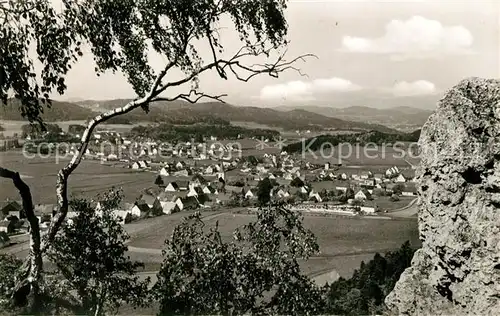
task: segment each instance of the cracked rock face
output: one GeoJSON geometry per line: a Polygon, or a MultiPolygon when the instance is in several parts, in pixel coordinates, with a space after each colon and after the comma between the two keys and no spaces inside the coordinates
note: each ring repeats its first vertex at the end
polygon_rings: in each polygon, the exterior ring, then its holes
{"type": "Polygon", "coordinates": [[[423,127],[419,143],[421,150],[421,165],[417,171],[417,180],[419,184],[419,229],[423,247],[415,253],[411,266],[401,276],[393,291],[386,297],[386,304],[392,312],[403,315],[500,315],[500,80],[489,80],[470,77],[451,89],[439,103],[437,109],[423,127]]]}

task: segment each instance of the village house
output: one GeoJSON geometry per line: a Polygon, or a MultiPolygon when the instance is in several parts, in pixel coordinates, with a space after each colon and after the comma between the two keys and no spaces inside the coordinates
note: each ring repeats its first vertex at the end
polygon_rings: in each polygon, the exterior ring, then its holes
{"type": "Polygon", "coordinates": [[[252,189],[248,187],[244,188],[243,187],[244,197],[248,199],[253,199],[255,197],[254,193],[252,189]]]}
{"type": "Polygon", "coordinates": [[[184,163],[181,161],[180,161],[175,164],[175,168],[178,170],[181,170],[185,168],[185,163],[184,163]]]}
{"type": "Polygon", "coordinates": [[[395,179],[394,182],[399,183],[405,183],[406,181],[406,179],[403,174],[399,174],[395,179]]]}
{"type": "Polygon", "coordinates": [[[21,219],[21,215],[23,208],[20,202],[19,202],[12,200],[7,200],[0,204],[0,219],[7,218],[5,217],[11,216],[15,216],[19,219],[21,219]]]}
{"type": "Polygon", "coordinates": [[[189,187],[189,181],[174,181],[172,182],[171,182],[166,186],[164,191],[166,192],[170,192],[187,191],[189,187]]]}
{"type": "Polygon", "coordinates": [[[302,186],[298,189],[298,191],[299,193],[304,194],[308,194],[309,192],[309,187],[306,185],[302,186]]]}
{"type": "Polygon", "coordinates": [[[217,195],[219,193],[217,189],[214,187],[210,185],[206,185],[202,186],[202,191],[204,194],[208,194],[217,195]]]}
{"type": "Polygon", "coordinates": [[[205,172],[203,173],[210,175],[214,173],[214,168],[212,166],[208,166],[205,170],[205,172]]]}
{"type": "Polygon", "coordinates": [[[150,207],[143,201],[136,201],[131,209],[130,213],[134,216],[135,216],[139,218],[144,216],[149,213],[150,209],[150,207]]]}
{"type": "Polygon", "coordinates": [[[407,183],[402,191],[402,196],[416,196],[417,194],[417,188],[416,188],[414,183],[407,183]]]}
{"type": "Polygon", "coordinates": [[[360,211],[366,214],[373,214],[377,212],[378,212],[378,207],[375,202],[369,201],[365,201],[363,205],[360,207],[360,211]]]}
{"type": "Polygon", "coordinates": [[[171,182],[166,186],[164,191],[167,192],[176,192],[180,190],[179,186],[178,186],[177,182],[171,182]]]}
{"type": "Polygon", "coordinates": [[[398,174],[399,174],[399,169],[395,166],[393,167],[392,167],[386,170],[385,175],[389,178],[394,176],[398,174]]]}
{"type": "Polygon", "coordinates": [[[369,191],[368,193],[368,190],[364,188],[362,188],[355,194],[354,198],[360,200],[364,200],[371,199],[371,195],[369,191]]]}
{"type": "Polygon", "coordinates": [[[395,184],[391,183],[389,183],[385,185],[385,188],[386,192],[391,193],[393,192],[393,187],[394,189],[395,184]]]}
{"type": "Polygon", "coordinates": [[[139,197],[138,201],[142,201],[147,204],[148,207],[151,208],[152,208],[154,204],[156,199],[158,199],[154,196],[149,194],[143,194],[139,197]]]}
{"type": "Polygon", "coordinates": [[[200,196],[204,194],[202,188],[199,186],[190,186],[190,188],[187,194],[188,197],[196,197],[200,196]]]}
{"type": "Polygon", "coordinates": [[[290,195],[290,193],[286,190],[282,188],[280,188],[275,194],[276,198],[281,198],[279,199],[288,198],[290,195]]]}
{"type": "Polygon", "coordinates": [[[340,185],[336,185],[338,186],[335,186],[335,189],[338,191],[340,191],[344,193],[347,191],[347,186],[340,185]]]}
{"type": "Polygon", "coordinates": [[[176,212],[179,212],[180,210],[176,202],[168,201],[160,201],[160,203],[162,210],[163,213],[168,215],[176,212]]]}
{"type": "Polygon", "coordinates": [[[170,174],[168,170],[166,169],[168,168],[162,167],[160,170],[159,174],[162,176],[169,176],[170,174]]]}
{"type": "Polygon", "coordinates": [[[130,167],[131,168],[136,170],[140,169],[144,169],[148,167],[148,165],[146,161],[142,160],[138,161],[137,161],[133,163],[130,167]]]}
{"type": "Polygon", "coordinates": [[[373,178],[374,178],[375,183],[382,183],[384,177],[383,174],[377,173],[375,173],[373,178]]]}
{"type": "Polygon", "coordinates": [[[182,177],[186,177],[190,175],[191,175],[191,169],[183,169],[181,170],[175,171],[174,174],[175,176],[182,177]]]}
{"type": "Polygon", "coordinates": [[[198,197],[192,196],[187,196],[186,198],[182,199],[182,203],[183,207],[184,210],[189,209],[195,209],[201,206],[199,205],[201,204],[197,198],[198,197]]]}
{"type": "MultiPolygon", "coordinates": [[[[132,208],[135,206],[130,203],[122,202],[114,209],[110,210],[111,215],[115,217],[119,223],[124,224],[130,220],[132,208]]],[[[73,218],[78,217],[78,213],[75,211],[70,209],[67,214],[66,217],[71,224],[73,218]]],[[[96,206],[96,216],[102,216],[103,212],[103,206],[99,201],[96,206]]]]}
{"type": "Polygon", "coordinates": [[[317,193],[315,194],[310,197],[309,196],[309,201],[316,203],[318,203],[322,202],[322,200],[321,196],[317,193]]]}
{"type": "Polygon", "coordinates": [[[191,186],[199,186],[207,184],[207,180],[202,176],[199,174],[195,174],[192,178],[190,183],[188,184],[191,186]]]}

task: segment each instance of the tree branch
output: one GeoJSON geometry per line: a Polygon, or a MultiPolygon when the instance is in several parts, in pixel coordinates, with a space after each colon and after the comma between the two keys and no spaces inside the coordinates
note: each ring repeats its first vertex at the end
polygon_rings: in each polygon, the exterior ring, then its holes
{"type": "MultiPolygon", "coordinates": [[[[40,232],[38,219],[34,212],[34,207],[32,197],[29,186],[22,180],[19,173],[0,167],[0,177],[4,178],[11,179],[14,185],[18,190],[22,200],[23,208],[25,214],[30,225],[30,249],[28,266],[26,266],[27,270],[26,282],[20,282],[19,285],[22,286],[26,285],[30,287],[30,295],[32,295],[34,300],[33,305],[38,307],[39,291],[39,286],[41,279],[41,274],[43,270],[43,266],[42,253],[40,248],[41,244],[40,232]]],[[[21,290],[20,287],[15,289],[14,294],[21,290]]]]}
{"type": "MultiPolygon", "coordinates": [[[[91,134],[95,127],[99,124],[113,117],[127,113],[136,108],[147,106],[150,102],[157,101],[170,101],[181,99],[191,103],[195,103],[204,97],[224,102],[220,99],[226,95],[213,96],[204,93],[200,93],[195,90],[191,90],[189,94],[180,94],[173,98],[158,97],[160,94],[170,87],[179,86],[189,82],[204,72],[214,68],[218,69],[219,74],[223,79],[225,74],[224,68],[228,67],[238,80],[246,82],[252,78],[260,74],[268,74],[273,77],[278,77],[278,74],[287,70],[293,70],[297,71],[302,75],[301,70],[291,65],[299,60],[304,60],[308,57],[316,57],[315,55],[309,54],[301,55],[290,61],[285,61],[284,54],[280,55],[274,63],[248,66],[240,63],[240,59],[245,56],[259,56],[263,55],[267,56],[275,47],[264,48],[265,41],[251,45],[246,45],[239,49],[237,53],[229,60],[219,59],[198,68],[182,79],[162,84],[162,80],[170,69],[177,65],[178,57],[171,61],[157,76],[146,96],[130,102],[124,106],[104,113],[93,118],[88,124],[82,136],[78,151],[74,154],[71,160],[64,168],[59,171],[56,184],[57,210],[55,214],[52,218],[50,227],[42,246],[42,254],[46,251],[63,222],[68,211],[67,184],[68,178],[80,163],[89,143],[91,134]],[[193,95],[198,97],[194,100],[190,98],[193,95]],[[240,72],[246,72],[246,75],[240,74],[240,72]]],[[[185,41],[183,49],[186,50],[188,46],[189,36],[185,41]]]]}
{"type": "Polygon", "coordinates": [[[181,99],[193,104],[198,102],[199,100],[203,98],[207,98],[215,100],[224,103],[226,102],[220,98],[228,96],[226,95],[228,94],[214,95],[210,95],[205,93],[199,92],[194,89],[191,89],[189,93],[185,94],[180,94],[176,96],[171,98],[161,97],[154,98],[151,102],[162,101],[167,101],[169,102],[181,99]],[[198,97],[194,100],[190,98],[192,95],[198,97]]]}
{"type": "Polygon", "coordinates": [[[218,72],[223,79],[227,79],[225,72],[225,68],[228,67],[237,79],[241,81],[247,82],[252,78],[261,74],[267,74],[277,79],[279,73],[289,70],[297,71],[301,76],[305,76],[298,67],[291,66],[298,61],[305,61],[306,58],[313,57],[317,58],[317,56],[313,54],[303,54],[289,61],[284,60],[286,52],[280,55],[274,63],[270,64],[256,64],[247,66],[240,62],[240,58],[247,56],[257,56],[268,55],[273,48],[270,48],[258,50],[255,47],[261,44],[255,44],[253,45],[246,45],[239,49],[237,53],[230,59],[218,59],[197,69],[184,78],[176,81],[168,82],[167,84],[158,86],[156,95],[160,94],[170,87],[182,85],[192,80],[204,72],[214,68],[218,69],[218,72]],[[243,70],[247,75],[240,74],[243,70]]]}
{"type": "Polygon", "coordinates": [[[63,222],[68,211],[69,203],[67,195],[67,182],[70,175],[79,165],[91,139],[91,134],[97,125],[109,119],[129,112],[137,108],[148,104],[157,93],[155,93],[162,80],[170,69],[175,66],[175,61],[172,61],[158,74],[147,95],[142,98],[131,101],[124,106],[106,112],[95,117],[89,121],[85,130],[82,135],[79,148],[67,165],[58,172],[56,186],[57,208],[55,213],[51,220],[49,229],[41,248],[42,253],[46,252],[63,222]]]}

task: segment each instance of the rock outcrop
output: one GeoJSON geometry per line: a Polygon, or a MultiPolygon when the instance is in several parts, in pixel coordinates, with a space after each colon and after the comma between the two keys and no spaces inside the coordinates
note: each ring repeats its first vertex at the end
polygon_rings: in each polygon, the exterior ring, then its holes
{"type": "Polygon", "coordinates": [[[422,248],[415,253],[411,266],[401,276],[393,291],[386,297],[386,304],[392,312],[403,315],[500,315],[500,80],[490,80],[471,78],[462,81],[446,93],[435,112],[424,125],[419,142],[422,160],[417,172],[417,180],[419,184],[419,228],[422,248]]]}

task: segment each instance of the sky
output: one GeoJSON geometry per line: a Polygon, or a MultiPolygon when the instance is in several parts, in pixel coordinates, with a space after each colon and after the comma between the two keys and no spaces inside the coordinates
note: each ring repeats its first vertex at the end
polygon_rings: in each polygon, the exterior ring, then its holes
{"type": "MultiPolygon", "coordinates": [[[[443,93],[464,78],[472,76],[498,78],[500,73],[499,55],[500,37],[500,1],[493,0],[389,1],[290,0],[286,14],[289,27],[288,38],[290,42],[287,53],[288,58],[310,53],[318,56],[296,64],[307,77],[293,71],[282,73],[278,79],[260,75],[246,84],[234,79],[222,80],[214,73],[204,74],[201,78],[200,88],[203,92],[215,94],[227,93],[226,101],[235,105],[272,107],[277,106],[305,106],[309,105],[342,107],[356,104],[377,107],[387,104],[398,105],[399,100],[416,100],[416,106],[432,109],[443,93]]],[[[134,97],[133,90],[122,75],[109,73],[98,78],[94,73],[92,55],[86,54],[66,78],[69,87],[63,99],[91,99],[96,100],[134,97]]],[[[235,32],[229,25],[220,33],[227,52],[234,52],[240,45],[235,32]]],[[[153,63],[162,64],[157,56],[152,56],[153,63]]],[[[209,53],[206,47],[201,47],[202,56],[209,53]]],[[[190,91],[188,86],[184,90],[171,91],[175,93],[190,91]]]]}

